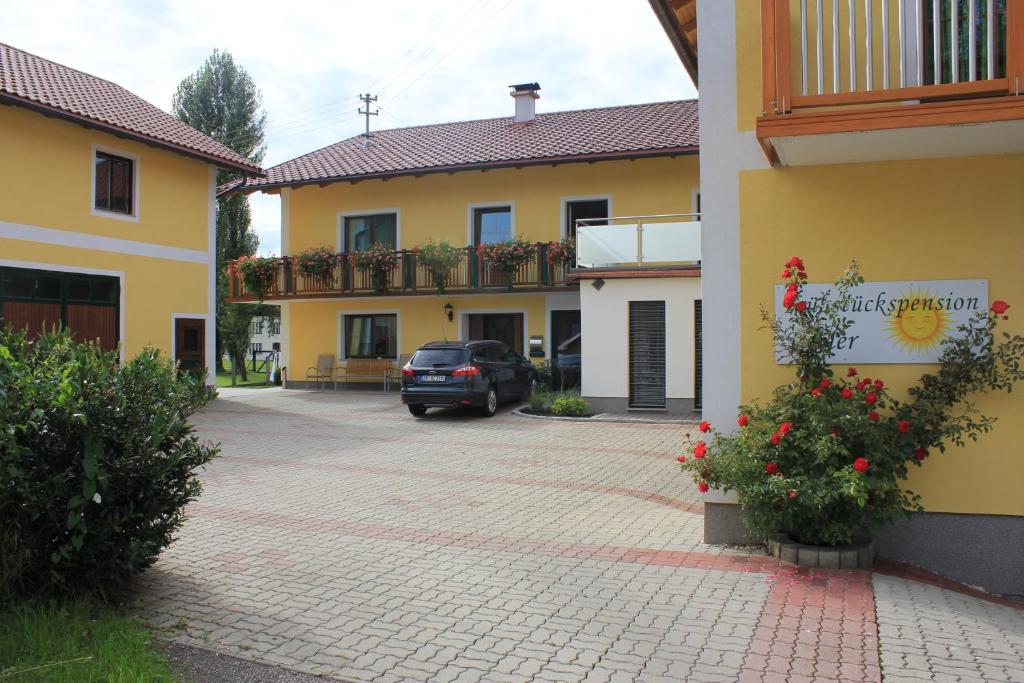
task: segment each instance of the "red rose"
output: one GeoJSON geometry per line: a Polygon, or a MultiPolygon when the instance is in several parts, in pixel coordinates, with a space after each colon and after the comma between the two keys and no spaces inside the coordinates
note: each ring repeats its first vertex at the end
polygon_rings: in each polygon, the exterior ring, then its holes
{"type": "Polygon", "coordinates": [[[873,393],[868,393],[865,397],[866,403],[870,406],[874,405],[877,401],[877,395],[873,393]]]}
{"type": "Polygon", "coordinates": [[[875,411],[871,411],[868,415],[868,419],[872,421],[878,421],[880,418],[879,414],[875,411]]]}
{"type": "Polygon", "coordinates": [[[917,448],[914,453],[914,457],[919,461],[923,461],[927,456],[927,450],[921,448],[917,448]]]}
{"type": "Polygon", "coordinates": [[[867,459],[863,457],[860,457],[855,460],[853,464],[853,468],[858,472],[863,473],[867,471],[869,467],[869,463],[867,459]]]}
{"type": "Polygon", "coordinates": [[[784,422],[779,426],[779,430],[780,435],[784,437],[790,432],[792,428],[792,424],[789,422],[784,422]]]}
{"type": "Polygon", "coordinates": [[[783,279],[787,279],[791,277],[791,270],[787,268],[788,269],[784,269],[782,273],[782,277],[783,279]]]}
{"type": "Polygon", "coordinates": [[[831,382],[829,379],[825,378],[820,381],[819,386],[822,389],[827,389],[831,386],[831,382]]]}
{"type": "Polygon", "coordinates": [[[705,457],[707,452],[705,443],[702,441],[698,441],[695,445],[693,451],[693,456],[699,459],[705,457]]]}
{"type": "Polygon", "coordinates": [[[819,388],[815,388],[810,391],[812,396],[816,397],[820,397],[821,395],[821,391],[819,388]]]}
{"type": "Polygon", "coordinates": [[[801,301],[797,303],[795,307],[798,312],[802,313],[806,311],[807,307],[807,306],[806,302],[802,301],[801,301]]]}
{"type": "Polygon", "coordinates": [[[765,471],[769,474],[774,474],[778,471],[778,467],[776,463],[772,462],[765,463],[765,471]]]}
{"type": "Polygon", "coordinates": [[[876,390],[880,390],[884,387],[884,383],[882,380],[878,379],[874,381],[874,388],[875,386],[876,390]]]}
{"type": "Polygon", "coordinates": [[[833,429],[830,433],[833,438],[839,438],[840,434],[839,430],[838,430],[833,429]]]}
{"type": "Polygon", "coordinates": [[[998,315],[1003,315],[1010,306],[1006,301],[1002,300],[997,300],[992,303],[991,308],[992,312],[998,315]]]}
{"type": "Polygon", "coordinates": [[[850,367],[847,372],[847,377],[853,377],[857,375],[857,369],[853,367],[850,367]]]}
{"type": "Polygon", "coordinates": [[[794,306],[796,302],[798,296],[798,292],[794,290],[789,290],[785,295],[783,300],[783,304],[784,308],[788,310],[794,306]]]}
{"type": "Polygon", "coordinates": [[[803,269],[804,265],[802,260],[799,256],[795,256],[788,260],[785,265],[790,268],[803,269]]]}
{"type": "Polygon", "coordinates": [[[739,415],[737,422],[740,427],[746,427],[749,422],[749,418],[745,415],[739,415]]]}
{"type": "Polygon", "coordinates": [[[778,432],[774,432],[770,438],[770,442],[774,445],[778,445],[781,441],[782,436],[778,432]]]}
{"type": "Polygon", "coordinates": [[[677,459],[679,463],[684,463],[686,460],[686,456],[682,454],[677,458],[677,459]]]}
{"type": "Polygon", "coordinates": [[[843,399],[849,399],[852,397],[853,393],[848,387],[844,387],[841,392],[841,395],[843,399]]]}
{"type": "Polygon", "coordinates": [[[705,493],[708,491],[709,487],[707,483],[703,481],[699,482],[697,487],[698,489],[701,493],[705,493]]]}
{"type": "Polygon", "coordinates": [[[709,422],[705,420],[701,422],[699,426],[699,430],[703,433],[704,433],[708,432],[711,426],[709,422]]]}
{"type": "Polygon", "coordinates": [[[788,497],[792,499],[796,497],[797,497],[797,490],[793,489],[788,492],[788,497]]]}
{"type": "Polygon", "coordinates": [[[910,423],[906,420],[900,420],[897,425],[899,432],[904,433],[908,432],[910,428],[910,423]]]}

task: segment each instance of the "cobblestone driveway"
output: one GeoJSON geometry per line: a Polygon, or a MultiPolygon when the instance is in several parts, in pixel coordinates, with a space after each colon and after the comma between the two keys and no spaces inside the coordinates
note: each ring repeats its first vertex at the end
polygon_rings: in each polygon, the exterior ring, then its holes
{"type": "MultiPolygon", "coordinates": [[[[884,639],[880,663],[871,575],[860,571],[807,575],[781,569],[763,554],[701,545],[700,500],[675,467],[685,431],[679,426],[539,421],[502,414],[489,420],[446,413],[416,421],[392,397],[253,390],[241,397],[219,399],[197,419],[203,437],[223,442],[223,454],[204,474],[205,491],[177,541],[139,581],[140,612],[163,636],[345,680],[565,680],[879,680],[884,664],[886,676],[945,676],[929,650],[914,660],[887,655],[884,639]]],[[[991,660],[961,662],[960,675],[1013,681],[1023,651],[1021,611],[986,604],[969,618],[990,622],[983,647],[993,651],[991,660]]],[[[899,626],[921,620],[910,589],[944,591],[889,577],[884,618],[899,626]]],[[[894,625],[893,642],[909,636],[894,625]]]]}

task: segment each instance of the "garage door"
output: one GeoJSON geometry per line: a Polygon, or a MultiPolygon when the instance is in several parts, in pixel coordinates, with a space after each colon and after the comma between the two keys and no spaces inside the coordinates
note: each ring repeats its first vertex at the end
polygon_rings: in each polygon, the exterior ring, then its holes
{"type": "Polygon", "coordinates": [[[635,409],[666,409],[666,360],[665,301],[634,301],[629,303],[629,407],[635,409]]]}
{"type": "Polygon", "coordinates": [[[24,329],[32,336],[61,327],[67,328],[76,341],[94,341],[105,350],[116,350],[119,340],[119,316],[120,284],[117,277],[18,268],[0,267],[0,321],[17,329],[24,329]]]}

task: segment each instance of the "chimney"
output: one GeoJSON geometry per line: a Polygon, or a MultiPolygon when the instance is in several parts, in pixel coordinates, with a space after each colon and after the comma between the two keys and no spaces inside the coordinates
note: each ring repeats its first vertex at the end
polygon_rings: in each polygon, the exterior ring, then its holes
{"type": "Polygon", "coordinates": [[[525,123],[533,121],[536,117],[535,106],[535,100],[539,98],[538,91],[541,89],[538,83],[534,82],[508,86],[512,89],[510,95],[515,99],[515,111],[514,122],[519,123],[525,123]]]}

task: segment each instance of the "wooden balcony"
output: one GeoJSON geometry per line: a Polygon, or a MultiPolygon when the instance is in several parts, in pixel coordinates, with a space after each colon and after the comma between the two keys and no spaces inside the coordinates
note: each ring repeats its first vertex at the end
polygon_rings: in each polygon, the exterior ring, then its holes
{"type": "MultiPolygon", "coordinates": [[[[381,273],[375,273],[355,267],[345,254],[337,254],[332,275],[328,278],[314,278],[301,275],[293,257],[278,257],[274,275],[264,283],[263,301],[336,298],[431,295],[439,294],[433,271],[417,261],[415,250],[397,250],[394,266],[381,273]]],[[[493,294],[511,292],[541,292],[577,288],[578,284],[568,282],[567,275],[570,265],[549,262],[547,255],[548,243],[536,243],[536,256],[516,270],[510,283],[503,272],[494,267],[472,247],[465,247],[457,266],[447,273],[443,292],[454,294],[493,294]]],[[[261,296],[248,288],[236,261],[228,264],[228,302],[257,302],[261,296]]]]}
{"type": "Polygon", "coordinates": [[[801,165],[1024,152],[1024,3],[1019,0],[761,0],[763,111],[757,122],[757,137],[773,165],[801,165]]]}

